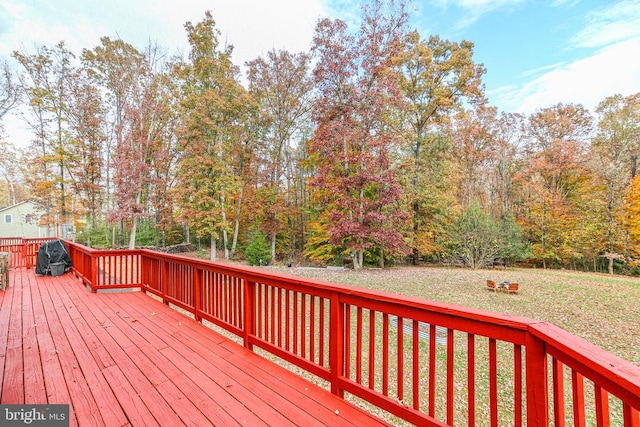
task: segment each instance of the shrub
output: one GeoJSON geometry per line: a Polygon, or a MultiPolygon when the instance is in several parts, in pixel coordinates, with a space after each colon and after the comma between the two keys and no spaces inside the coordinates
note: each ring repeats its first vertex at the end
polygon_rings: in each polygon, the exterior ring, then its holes
{"type": "Polygon", "coordinates": [[[266,237],[262,232],[258,232],[253,238],[247,247],[245,251],[245,257],[249,264],[250,265],[267,265],[271,260],[269,244],[266,237]]]}
{"type": "Polygon", "coordinates": [[[451,234],[452,242],[451,253],[461,258],[466,265],[474,269],[481,268],[491,265],[495,260],[516,261],[527,257],[530,252],[530,247],[524,240],[516,222],[509,218],[499,221],[494,220],[478,206],[472,206],[464,212],[456,223],[451,234]]]}

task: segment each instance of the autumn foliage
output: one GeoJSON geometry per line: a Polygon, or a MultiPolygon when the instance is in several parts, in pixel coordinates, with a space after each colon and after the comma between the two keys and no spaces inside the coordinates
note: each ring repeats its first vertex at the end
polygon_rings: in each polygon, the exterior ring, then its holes
{"type": "Polygon", "coordinates": [[[524,115],[497,111],[483,91],[484,67],[475,61],[473,42],[444,40],[438,35],[423,35],[409,28],[406,4],[390,0],[372,0],[363,7],[359,22],[319,19],[308,52],[271,51],[245,64],[233,63],[233,46],[221,43],[214,16],[208,11],[201,22],[184,24],[190,51],[172,56],[152,43],[140,50],[124,41],[102,37],[99,45],[75,54],[63,43],[14,53],[0,76],[0,118],[18,106],[31,138],[29,149],[19,153],[9,141],[0,147],[0,205],[8,205],[29,197],[42,205],[41,224],[61,236],[74,231],[79,239],[96,246],[166,245],[194,240],[215,257],[240,258],[259,235],[261,251],[277,261],[362,266],[406,262],[436,261],[479,268],[496,263],[522,262],[529,265],[632,272],[640,253],[640,182],[637,175],[640,152],[640,95],[611,95],[592,112],[580,105],[561,103],[524,115]]]}

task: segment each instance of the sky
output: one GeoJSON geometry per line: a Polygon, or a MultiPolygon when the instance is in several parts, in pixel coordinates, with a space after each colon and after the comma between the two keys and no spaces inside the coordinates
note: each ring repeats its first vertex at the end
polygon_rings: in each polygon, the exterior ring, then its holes
{"type": "MultiPolygon", "coordinates": [[[[486,67],[484,82],[489,102],[501,111],[529,113],[560,103],[579,103],[592,111],[606,97],[616,94],[628,95],[640,92],[640,0],[412,0],[409,6],[411,27],[418,29],[424,39],[433,34],[452,41],[470,40],[474,43],[474,60],[486,67]]],[[[37,45],[53,46],[63,39],[71,51],[79,55],[82,49],[97,47],[101,36],[120,38],[141,50],[151,42],[156,42],[169,52],[187,56],[188,46],[184,24],[189,21],[195,23],[203,19],[205,11],[210,10],[221,33],[221,43],[234,45],[233,61],[239,66],[274,49],[286,49],[292,52],[308,51],[316,22],[325,17],[342,19],[353,25],[358,22],[363,0],[0,0],[0,58],[9,58],[13,51],[33,52],[37,45]]],[[[4,126],[10,129],[15,120],[4,126]]]]}

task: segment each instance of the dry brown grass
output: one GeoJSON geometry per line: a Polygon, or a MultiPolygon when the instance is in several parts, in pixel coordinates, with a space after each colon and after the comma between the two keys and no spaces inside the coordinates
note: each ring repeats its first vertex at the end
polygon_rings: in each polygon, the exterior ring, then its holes
{"type": "Polygon", "coordinates": [[[378,290],[481,309],[499,313],[516,315],[550,322],[635,364],[640,365],[640,285],[640,279],[629,277],[569,271],[531,269],[475,270],[424,267],[397,267],[385,269],[367,269],[363,271],[292,268],[273,266],[268,270],[378,290]],[[506,280],[520,283],[518,294],[495,293],[486,289],[487,278],[500,282],[506,280]]]}

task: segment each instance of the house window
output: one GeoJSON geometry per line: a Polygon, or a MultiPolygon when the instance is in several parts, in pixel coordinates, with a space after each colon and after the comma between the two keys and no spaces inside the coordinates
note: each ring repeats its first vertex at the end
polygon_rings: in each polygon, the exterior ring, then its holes
{"type": "Polygon", "coordinates": [[[33,221],[33,215],[31,214],[26,214],[24,218],[24,223],[27,224],[31,224],[33,221]]]}
{"type": "Polygon", "coordinates": [[[5,214],[4,218],[4,222],[7,224],[13,223],[12,222],[12,215],[10,214],[5,214]]]}

